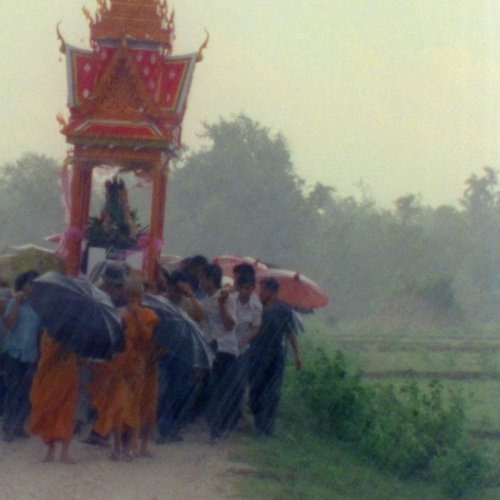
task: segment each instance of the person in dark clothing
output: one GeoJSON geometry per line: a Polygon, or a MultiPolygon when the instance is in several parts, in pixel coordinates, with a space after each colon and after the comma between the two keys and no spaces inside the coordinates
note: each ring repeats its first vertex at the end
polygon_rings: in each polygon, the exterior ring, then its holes
{"type": "Polygon", "coordinates": [[[13,294],[7,282],[0,280],[0,416],[3,416],[3,405],[6,393],[5,378],[5,363],[6,357],[4,344],[8,333],[3,321],[3,314],[8,302],[13,298],[13,294]]]}
{"type": "Polygon", "coordinates": [[[207,403],[205,415],[209,426],[211,443],[215,444],[229,432],[234,421],[234,415],[238,409],[235,398],[235,382],[232,370],[234,362],[238,354],[238,347],[234,329],[236,322],[236,304],[234,299],[226,289],[221,288],[222,270],[218,265],[210,264],[204,268],[200,282],[207,295],[200,303],[204,313],[202,328],[207,341],[216,343],[217,348],[216,355],[209,381],[207,403]]]}
{"type": "Polygon", "coordinates": [[[296,336],[296,330],[292,310],[286,305],[278,301],[277,297],[280,284],[273,278],[260,281],[259,297],[263,305],[263,314],[259,333],[251,345],[249,360],[249,406],[254,418],[255,425],[258,431],[265,435],[272,435],[274,431],[284,373],[287,341],[292,347],[296,369],[300,370],[302,366],[296,336]]]}
{"type": "MultiPolygon", "coordinates": [[[[158,406],[157,411],[157,425],[159,437],[156,441],[157,445],[183,440],[180,432],[190,417],[191,406],[197,389],[193,381],[193,369],[191,365],[167,352],[160,354],[158,361],[159,373],[158,406]]],[[[185,273],[181,271],[175,271],[167,279],[167,296],[170,301],[186,313],[192,319],[197,322],[201,320],[204,313],[195,297],[188,279],[185,273]]]]}
{"type": "Polygon", "coordinates": [[[27,437],[25,426],[30,410],[30,403],[29,396],[38,358],[38,345],[40,325],[40,321],[30,304],[30,299],[32,292],[32,282],[39,274],[35,271],[28,271],[17,276],[15,283],[16,294],[8,303],[4,312],[4,322],[8,331],[5,346],[6,355],[5,360],[5,377],[6,393],[4,403],[4,417],[3,421],[4,441],[11,441],[16,437],[27,437]]]}
{"type": "Polygon", "coordinates": [[[159,436],[155,444],[163,444],[183,440],[180,432],[186,423],[190,400],[193,390],[191,381],[192,379],[192,369],[190,365],[175,357],[168,354],[158,359],[159,381],[158,392],[157,427],[159,436]]]}
{"type": "Polygon", "coordinates": [[[192,289],[196,299],[200,300],[206,296],[206,291],[200,286],[200,280],[204,269],[209,263],[207,258],[202,255],[196,255],[182,260],[180,269],[184,272],[192,289]]]}

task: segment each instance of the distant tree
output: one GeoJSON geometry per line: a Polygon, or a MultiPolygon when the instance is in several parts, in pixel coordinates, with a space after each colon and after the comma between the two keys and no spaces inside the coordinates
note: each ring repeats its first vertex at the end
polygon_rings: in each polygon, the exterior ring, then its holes
{"type": "Polygon", "coordinates": [[[307,199],[310,208],[315,213],[322,215],[329,215],[335,210],[335,189],[330,186],[326,186],[318,181],[310,192],[307,199]]]}
{"type": "Polygon", "coordinates": [[[398,198],[395,202],[396,214],[400,220],[404,225],[414,222],[417,217],[422,214],[422,208],[419,195],[409,194],[398,198]]]}
{"type": "MultiPolygon", "coordinates": [[[[422,205],[419,195],[408,194],[397,199],[392,209],[380,209],[362,185],[361,200],[351,196],[341,197],[335,188],[319,183],[308,188],[295,171],[285,138],[243,115],[204,126],[205,146],[198,151],[189,153],[172,167],[168,193],[165,231],[166,251],[184,256],[204,252],[209,258],[223,252],[250,255],[271,263],[297,270],[321,283],[331,295],[331,314],[337,318],[359,318],[378,311],[409,283],[419,284],[414,290],[439,304],[442,311],[453,302],[470,316],[480,319],[500,319],[500,193],[498,173],[491,167],[469,177],[458,209],[450,206],[433,208],[422,205]]],[[[0,166],[0,249],[8,244],[41,243],[46,235],[64,230],[58,184],[60,165],[54,160],[28,152],[17,161],[0,166]]],[[[132,209],[137,207],[141,222],[148,223],[151,204],[150,190],[135,188],[137,179],[127,178],[132,209]]],[[[99,182],[94,182],[93,213],[99,213],[103,202],[103,189],[99,182]]]]}
{"type": "Polygon", "coordinates": [[[500,301],[500,195],[498,171],[490,167],[484,167],[482,175],[472,174],[466,181],[466,188],[460,201],[464,211],[464,216],[466,223],[467,247],[461,270],[461,281],[470,309],[478,312],[484,318],[499,318],[500,314],[498,305],[500,301]]]}
{"type": "Polygon", "coordinates": [[[60,167],[55,160],[32,153],[27,153],[14,163],[7,163],[0,167],[0,248],[9,245],[28,243],[42,243],[45,236],[62,230],[64,224],[60,201],[58,182],[60,167]]]}
{"type": "Polygon", "coordinates": [[[223,120],[211,125],[206,124],[204,136],[209,145],[187,157],[183,166],[173,173],[170,183],[166,227],[167,241],[174,250],[186,255],[201,251],[212,256],[222,252],[249,254],[267,260],[277,260],[284,265],[296,265],[298,261],[297,250],[303,248],[304,227],[306,214],[302,180],[295,174],[286,142],[280,134],[276,134],[245,116],[241,115],[230,121],[223,120]]]}
{"type": "Polygon", "coordinates": [[[484,223],[487,219],[491,219],[492,216],[497,215],[500,199],[500,193],[498,190],[498,171],[490,167],[483,168],[484,173],[481,177],[473,173],[466,181],[466,188],[460,201],[468,218],[473,224],[478,223],[484,223]]]}

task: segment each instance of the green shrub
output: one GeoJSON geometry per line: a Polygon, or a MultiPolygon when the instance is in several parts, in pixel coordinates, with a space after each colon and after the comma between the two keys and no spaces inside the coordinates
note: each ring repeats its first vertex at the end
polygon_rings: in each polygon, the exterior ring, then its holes
{"type": "Polygon", "coordinates": [[[342,440],[358,440],[367,423],[366,410],[370,407],[365,401],[371,397],[370,392],[361,382],[361,373],[349,373],[345,357],[340,351],[336,352],[332,361],[322,350],[318,350],[314,358],[314,368],[302,370],[296,378],[295,382],[291,388],[294,393],[293,399],[294,403],[291,409],[292,414],[305,411],[309,413],[308,418],[314,420],[316,428],[321,432],[331,433],[336,437],[342,440]],[[297,405],[296,401],[300,401],[302,405],[297,405]]]}
{"type": "Polygon", "coordinates": [[[422,391],[414,382],[403,385],[398,390],[392,385],[384,385],[373,388],[374,396],[371,401],[371,425],[368,432],[362,437],[360,445],[364,452],[375,459],[380,465],[389,467],[404,477],[418,472],[425,474],[433,457],[444,447],[449,447],[460,441],[464,432],[465,416],[459,399],[455,397],[446,406],[443,400],[443,389],[440,383],[432,381],[427,391],[422,391]]]}
{"type": "Polygon", "coordinates": [[[466,442],[455,443],[452,447],[441,449],[437,455],[433,458],[430,464],[430,470],[433,478],[443,489],[447,493],[453,498],[457,498],[463,495],[469,490],[483,486],[487,480],[489,465],[484,456],[480,454],[477,450],[468,446],[466,442]]]}
{"type": "Polygon", "coordinates": [[[317,350],[306,367],[294,377],[290,377],[285,390],[283,418],[302,426],[304,422],[323,436],[349,443],[360,453],[375,462],[379,467],[390,470],[402,477],[417,476],[437,482],[447,492],[456,496],[483,484],[486,476],[487,461],[467,440],[465,429],[466,420],[462,399],[453,394],[445,394],[441,383],[433,380],[425,390],[414,383],[407,383],[398,388],[391,384],[370,385],[363,383],[361,373],[351,371],[343,354],[337,351],[331,359],[323,351],[317,350]]]}

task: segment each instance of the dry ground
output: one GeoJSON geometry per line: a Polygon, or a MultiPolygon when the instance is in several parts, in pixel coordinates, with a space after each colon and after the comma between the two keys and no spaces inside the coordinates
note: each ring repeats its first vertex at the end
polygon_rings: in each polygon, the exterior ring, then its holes
{"type": "Polygon", "coordinates": [[[72,454],[79,462],[75,465],[66,465],[59,463],[41,463],[46,448],[37,437],[8,443],[0,442],[0,498],[18,500],[140,500],[215,499],[219,500],[238,497],[232,481],[234,468],[243,468],[231,459],[238,447],[234,439],[229,438],[215,445],[209,445],[207,431],[201,425],[185,433],[183,442],[152,447],[156,457],[149,459],[137,459],[130,463],[123,462],[115,463],[109,459],[109,449],[85,445],[76,440],[72,444],[72,454]]]}

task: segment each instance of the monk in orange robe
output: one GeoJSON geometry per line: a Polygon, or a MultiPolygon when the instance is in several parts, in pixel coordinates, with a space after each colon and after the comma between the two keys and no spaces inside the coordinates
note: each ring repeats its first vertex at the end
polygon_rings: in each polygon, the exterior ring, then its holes
{"type": "Polygon", "coordinates": [[[144,355],[145,361],[144,370],[144,382],[139,402],[140,414],[140,427],[141,447],[138,453],[142,456],[149,457],[153,455],[148,448],[149,440],[156,423],[156,419],[158,399],[158,377],[157,354],[156,345],[152,338],[144,347],[144,355]]]}
{"type": "Polygon", "coordinates": [[[30,397],[32,406],[28,430],[30,434],[39,435],[48,448],[44,461],[53,461],[55,457],[55,446],[58,441],[62,444],[60,459],[62,463],[76,463],[69,455],[69,448],[74,431],[76,407],[78,394],[78,358],[74,353],[70,352],[57,342],[44,333],[42,337],[41,354],[33,382],[30,397]]]}
{"type": "Polygon", "coordinates": [[[135,371],[130,370],[128,374],[128,380],[131,398],[125,417],[125,422],[128,428],[132,429],[131,437],[131,446],[141,456],[151,457],[152,455],[148,447],[151,434],[156,421],[156,414],[158,383],[157,363],[153,333],[159,319],[153,311],[140,305],[143,299],[143,288],[141,282],[131,282],[125,289],[126,306],[123,312],[126,343],[129,342],[134,352],[135,359],[130,358],[130,366],[134,363],[135,371]],[[140,446],[137,451],[137,440],[140,436],[140,446]]]}
{"type": "Polygon", "coordinates": [[[93,429],[99,436],[108,436],[116,425],[121,425],[125,408],[128,392],[125,380],[119,370],[119,364],[110,362],[93,363],[92,367],[93,375],[92,381],[88,389],[92,404],[92,407],[96,410],[97,416],[93,429]]]}
{"type": "MultiPolygon", "coordinates": [[[[132,460],[134,451],[143,456],[152,456],[148,448],[150,434],[155,422],[148,419],[146,423],[143,409],[145,393],[156,392],[155,372],[149,361],[152,350],[154,328],[159,320],[152,310],[141,307],[143,288],[140,282],[131,281],[126,286],[125,291],[126,305],[122,312],[125,338],[125,350],[117,355],[110,361],[101,365],[95,380],[94,391],[91,387],[92,403],[97,412],[98,416],[93,429],[102,436],[112,432],[114,437],[114,450],[111,456],[112,460],[132,460]],[[142,443],[137,451],[137,438],[140,434],[142,443]]],[[[156,396],[150,395],[151,399],[146,405],[146,414],[150,415],[149,405],[155,404],[156,396]]]]}

